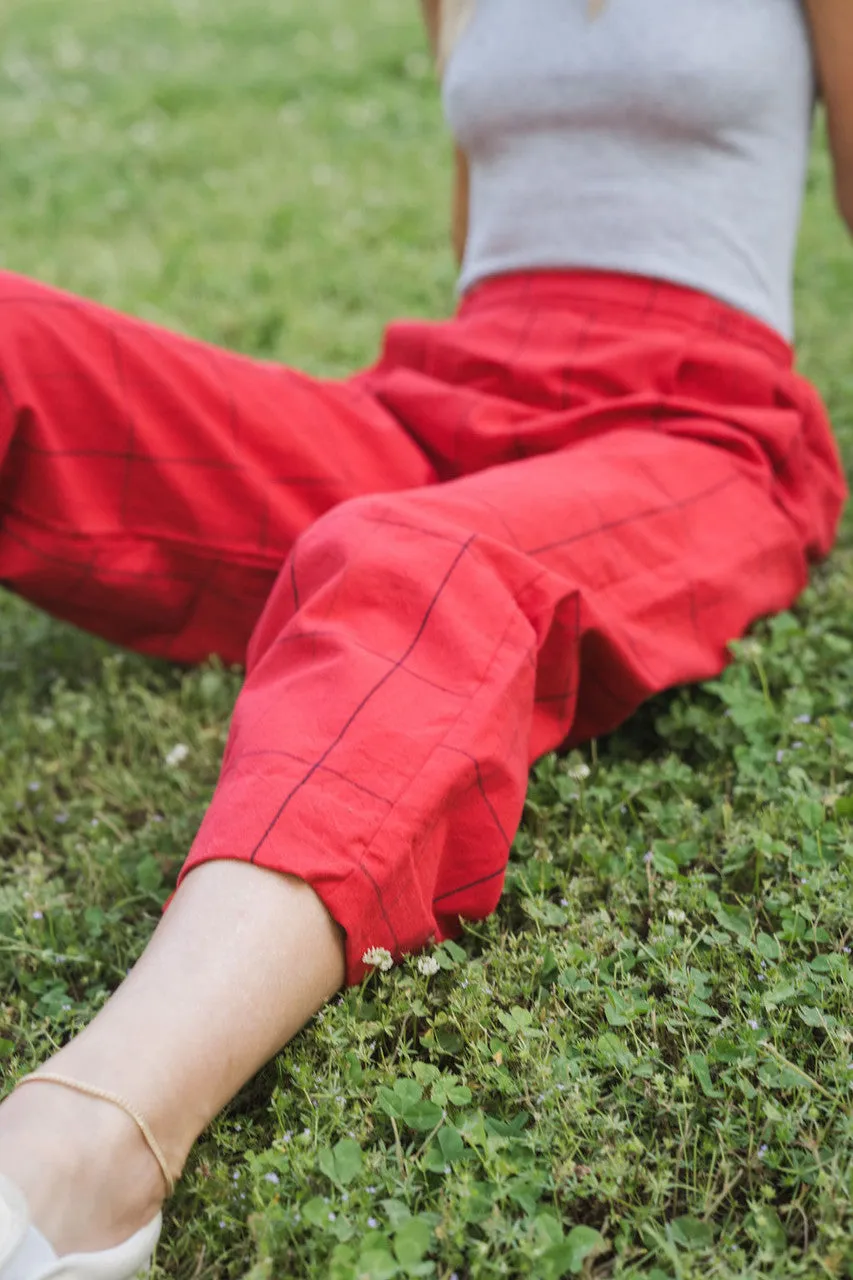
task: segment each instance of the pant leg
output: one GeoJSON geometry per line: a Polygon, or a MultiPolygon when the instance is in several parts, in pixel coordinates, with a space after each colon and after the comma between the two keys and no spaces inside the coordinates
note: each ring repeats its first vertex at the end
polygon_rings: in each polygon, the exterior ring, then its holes
{"type": "MultiPolygon", "coordinates": [[[[396,956],[458,931],[460,917],[481,918],[496,907],[532,761],[547,750],[611,730],[647,697],[670,686],[711,676],[725,666],[728,643],[760,616],[790,606],[807,581],[807,534],[780,500],[772,468],[714,444],[638,426],[595,436],[559,452],[490,468],[431,489],[349,502],[323,518],[296,543],[251,643],[247,682],[238,703],[219,786],[182,874],[208,859],[242,859],[307,879],[346,931],[348,982],[360,981],[366,948],[384,946],[396,956]]],[[[840,489],[826,498],[837,520],[840,489]]]]}
{"type": "Polygon", "coordinates": [[[214,653],[239,663],[283,560],[299,533],[336,504],[357,495],[427,484],[434,478],[431,465],[403,428],[358,382],[333,384],[215,349],[11,274],[0,273],[0,581],[63,619],[143,652],[184,661],[198,661],[214,653]]]}

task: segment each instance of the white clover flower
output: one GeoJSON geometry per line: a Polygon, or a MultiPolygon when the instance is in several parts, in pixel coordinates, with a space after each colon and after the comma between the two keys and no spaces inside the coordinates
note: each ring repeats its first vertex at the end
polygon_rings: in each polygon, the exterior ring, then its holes
{"type": "Polygon", "coordinates": [[[165,762],[168,767],[172,768],[181,764],[189,756],[189,749],[184,743],[178,743],[165,755],[165,762]]]}
{"type": "Polygon", "coordinates": [[[686,913],[680,909],[669,909],[667,912],[667,918],[674,923],[684,923],[686,920],[686,913]]]}
{"type": "Polygon", "coordinates": [[[393,966],[393,958],[390,953],[386,948],[378,947],[373,947],[366,950],[362,957],[362,963],[366,965],[376,967],[384,972],[390,970],[393,966]]]}
{"type": "Polygon", "coordinates": [[[566,772],[568,777],[575,781],[580,782],[589,778],[591,771],[588,765],[581,763],[569,768],[566,772]]]}
{"type": "Polygon", "coordinates": [[[417,962],[417,968],[420,973],[425,976],[429,976],[433,975],[439,971],[440,967],[438,960],[432,955],[420,956],[417,962]]]}

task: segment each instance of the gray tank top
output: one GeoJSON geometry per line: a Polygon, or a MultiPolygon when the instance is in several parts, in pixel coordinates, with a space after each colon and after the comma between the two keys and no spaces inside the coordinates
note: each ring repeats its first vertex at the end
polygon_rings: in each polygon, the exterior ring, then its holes
{"type": "Polygon", "coordinates": [[[442,87],[447,120],[472,169],[469,235],[459,286],[464,291],[485,277],[520,269],[593,268],[657,277],[704,291],[756,316],[790,338],[792,334],[792,274],[808,157],[815,89],[811,46],[800,0],[608,0],[597,17],[590,14],[588,0],[479,0],[449,59],[442,87]]]}

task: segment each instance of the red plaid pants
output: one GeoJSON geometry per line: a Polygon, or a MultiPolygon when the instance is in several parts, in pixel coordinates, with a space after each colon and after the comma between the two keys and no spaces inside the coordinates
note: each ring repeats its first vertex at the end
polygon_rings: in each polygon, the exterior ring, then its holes
{"type": "Polygon", "coordinates": [[[218,786],[183,872],[210,859],[241,859],[306,879],[347,933],[347,981],[360,980],[366,948],[384,946],[396,956],[458,932],[460,918],[482,918],[496,906],[533,759],[550,749],[608,732],[658,690],[720,672],[730,642],[759,617],[790,605],[807,582],[808,562],[830,550],[846,490],[820,398],[792,369],[791,348],[761,324],[700,294],[667,284],[601,273],[533,273],[500,278],[476,288],[449,321],[395,323],[376,367],[347,381],[324,381],[208,347],[11,275],[0,275],[0,576],[6,585],[60,617],[141,652],[193,663],[214,654],[247,664],[218,786]]]}

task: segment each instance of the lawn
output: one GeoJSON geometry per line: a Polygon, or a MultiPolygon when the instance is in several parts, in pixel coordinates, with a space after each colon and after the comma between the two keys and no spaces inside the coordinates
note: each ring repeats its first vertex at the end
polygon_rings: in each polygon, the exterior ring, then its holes
{"type": "MultiPolygon", "coordinates": [[[[412,960],[332,1003],[203,1136],[170,1211],[154,1277],[211,1280],[557,1277],[853,1277],[853,626],[853,544],[848,523],[840,548],[794,612],[756,629],[720,682],[660,698],[614,738],[538,767],[500,911],[436,953],[439,971],[423,974],[412,960]]],[[[447,245],[448,149],[412,0],[74,0],[5,0],[0,18],[0,264],[208,339],[320,373],[340,374],[372,358],[384,323],[395,314],[440,315],[453,305],[453,266],[447,245]]],[[[108,648],[6,597],[0,604],[0,1064],[5,1082],[21,1075],[91,1016],[145,944],[210,795],[240,675],[214,666],[188,674],[108,648]]],[[[828,160],[816,144],[797,282],[801,363],[827,396],[848,461],[853,458],[853,254],[831,209],[828,160]]]]}

